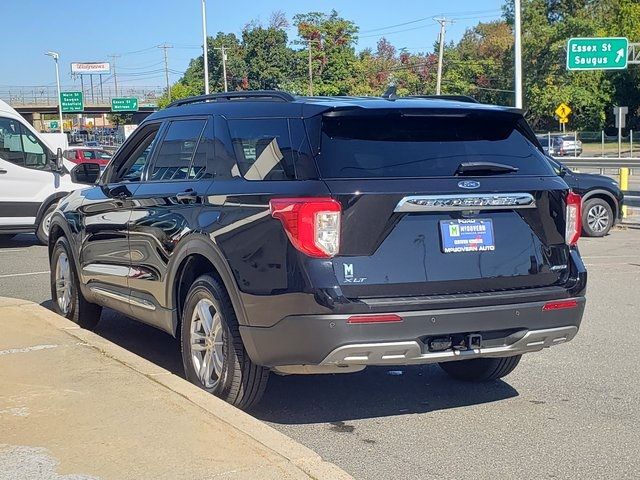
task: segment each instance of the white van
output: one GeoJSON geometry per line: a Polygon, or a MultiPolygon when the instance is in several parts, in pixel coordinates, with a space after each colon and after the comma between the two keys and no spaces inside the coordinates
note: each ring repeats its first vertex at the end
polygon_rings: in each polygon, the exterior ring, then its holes
{"type": "Polygon", "coordinates": [[[46,140],[17,112],[0,99],[0,242],[19,233],[35,233],[42,243],[47,243],[50,218],[59,200],[75,189],[85,186],[97,177],[94,168],[100,169],[96,164],[86,164],[90,167],[82,167],[82,172],[77,171],[77,166],[63,159],[61,148],[55,153],[46,140]]]}

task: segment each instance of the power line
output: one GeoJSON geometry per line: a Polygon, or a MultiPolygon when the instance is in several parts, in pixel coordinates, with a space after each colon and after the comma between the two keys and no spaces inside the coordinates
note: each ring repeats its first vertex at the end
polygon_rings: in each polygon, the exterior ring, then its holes
{"type": "MultiPolygon", "coordinates": [[[[490,9],[488,10],[463,11],[451,12],[440,12],[439,15],[444,16],[448,16],[452,18],[462,18],[461,15],[467,16],[468,15],[473,15],[469,18],[482,18],[474,16],[479,14],[494,13],[498,13],[502,10],[494,9],[490,9]]],[[[424,17],[417,19],[392,25],[370,29],[364,30],[358,33],[366,33],[375,32],[383,30],[390,29],[421,22],[426,20],[430,20],[434,17],[424,17]]]]}
{"type": "Polygon", "coordinates": [[[386,37],[386,36],[404,32],[409,31],[435,26],[435,24],[426,24],[428,25],[423,25],[415,27],[388,32],[384,32],[381,34],[366,35],[362,36],[357,36],[358,40],[364,38],[369,38],[376,37],[381,38],[386,37]]]}

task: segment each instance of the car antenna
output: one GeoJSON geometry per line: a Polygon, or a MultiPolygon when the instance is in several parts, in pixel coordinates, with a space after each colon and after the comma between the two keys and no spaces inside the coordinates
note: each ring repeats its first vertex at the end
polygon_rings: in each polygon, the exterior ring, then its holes
{"type": "Polygon", "coordinates": [[[395,84],[390,84],[386,90],[382,95],[382,98],[389,100],[393,100],[397,99],[397,88],[395,84]]]}

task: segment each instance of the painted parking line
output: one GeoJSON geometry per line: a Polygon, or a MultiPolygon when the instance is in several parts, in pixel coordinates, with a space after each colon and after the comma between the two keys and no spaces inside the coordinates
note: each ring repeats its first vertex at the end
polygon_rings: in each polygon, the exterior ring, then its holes
{"type": "Polygon", "coordinates": [[[8,274],[0,275],[0,279],[1,278],[21,277],[26,276],[41,275],[50,273],[50,271],[41,271],[39,272],[18,273],[16,274],[8,274]]]}

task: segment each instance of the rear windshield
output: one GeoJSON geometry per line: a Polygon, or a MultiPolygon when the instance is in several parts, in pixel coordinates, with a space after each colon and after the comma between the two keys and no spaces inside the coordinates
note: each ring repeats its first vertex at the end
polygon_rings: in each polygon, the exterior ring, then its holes
{"type": "Polygon", "coordinates": [[[395,113],[382,115],[343,114],[323,117],[320,152],[318,156],[318,165],[323,178],[424,177],[453,176],[460,164],[464,162],[491,162],[505,164],[518,168],[517,173],[506,173],[502,175],[554,175],[542,152],[526,137],[522,130],[524,120],[517,115],[491,112],[432,115],[395,113]]]}

